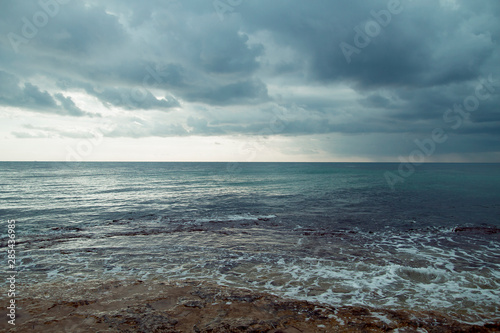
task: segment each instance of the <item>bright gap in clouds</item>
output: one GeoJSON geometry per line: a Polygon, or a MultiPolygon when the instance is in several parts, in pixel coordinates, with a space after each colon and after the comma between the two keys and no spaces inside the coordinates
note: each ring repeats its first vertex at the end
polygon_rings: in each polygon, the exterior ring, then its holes
{"type": "Polygon", "coordinates": [[[316,138],[304,138],[302,144],[306,147],[302,147],[292,138],[267,139],[252,137],[225,137],[193,137],[126,139],[107,139],[103,140],[96,137],[75,140],[39,138],[36,142],[33,138],[15,139],[4,139],[5,144],[2,148],[2,156],[11,156],[9,160],[20,161],[150,161],[183,162],[188,161],[211,162],[223,161],[236,162],[265,162],[269,161],[282,162],[289,162],[292,156],[294,160],[304,162],[355,161],[370,161],[366,159],[360,159],[356,157],[336,157],[324,151],[313,148],[316,138]]]}

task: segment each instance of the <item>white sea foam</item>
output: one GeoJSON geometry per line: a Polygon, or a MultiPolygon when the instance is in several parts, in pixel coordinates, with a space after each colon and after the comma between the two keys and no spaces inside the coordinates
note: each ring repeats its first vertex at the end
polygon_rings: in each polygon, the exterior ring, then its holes
{"type": "Polygon", "coordinates": [[[371,315],[374,317],[378,319],[388,325],[394,324],[393,323],[393,321],[388,318],[385,314],[378,312],[371,311],[371,315]]]}
{"type": "MultiPolygon", "coordinates": [[[[276,215],[229,214],[222,217],[192,221],[214,232],[149,233],[129,236],[121,235],[103,238],[70,238],[39,251],[24,252],[23,268],[40,279],[80,281],[83,277],[99,279],[101,273],[117,279],[125,278],[196,279],[206,279],[228,286],[247,287],[288,297],[325,303],[333,305],[363,305],[379,307],[441,310],[471,323],[480,323],[483,316],[489,318],[499,312],[500,264],[497,259],[500,252],[499,244],[473,244],[469,246],[449,241],[455,236],[445,233],[395,233],[391,230],[369,233],[323,233],[319,236],[308,236],[300,230],[286,230],[264,227],[265,221],[254,226],[231,222],[276,219],[276,215]],[[208,228],[212,221],[224,222],[212,229],[208,228]],[[29,259],[28,254],[33,255],[37,260],[29,259]]],[[[131,228],[127,225],[118,225],[115,230],[121,232],[131,228]]],[[[145,224],[137,224],[142,230],[145,224]]]]}
{"type": "Polygon", "coordinates": [[[256,221],[260,219],[272,219],[277,217],[278,216],[272,214],[266,215],[253,215],[249,213],[245,213],[247,214],[235,214],[223,216],[215,216],[212,218],[201,218],[193,220],[197,223],[218,222],[239,221],[243,221],[247,220],[256,221]]]}

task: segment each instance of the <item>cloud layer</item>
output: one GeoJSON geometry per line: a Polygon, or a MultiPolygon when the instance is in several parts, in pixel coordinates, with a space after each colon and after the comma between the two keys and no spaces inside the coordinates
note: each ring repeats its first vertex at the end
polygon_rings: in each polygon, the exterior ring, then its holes
{"type": "Polygon", "coordinates": [[[6,119],[13,119],[13,109],[24,121],[6,120],[4,127],[10,138],[69,137],[68,118],[95,129],[106,123],[103,135],[110,138],[180,137],[193,136],[284,136],[313,154],[354,155],[374,160],[393,159],[412,150],[414,139],[428,137],[435,128],[443,128],[451,137],[441,148],[441,154],[483,153],[487,161],[500,152],[500,2],[493,0],[466,1],[462,0],[389,0],[337,2],[324,0],[310,2],[277,0],[209,1],[112,0],[104,2],[95,0],[78,1],[60,0],[23,1],[5,0],[0,13],[0,108],[6,119]],[[319,138],[317,148],[305,144],[307,137],[319,138]]]}

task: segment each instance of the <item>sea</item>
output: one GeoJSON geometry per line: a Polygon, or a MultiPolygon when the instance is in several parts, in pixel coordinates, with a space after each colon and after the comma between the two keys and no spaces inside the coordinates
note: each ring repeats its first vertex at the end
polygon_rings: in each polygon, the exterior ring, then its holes
{"type": "MultiPolygon", "coordinates": [[[[81,282],[93,280],[198,280],[274,294],[282,297],[319,302],[335,306],[358,305],[380,308],[442,312],[462,322],[480,324],[500,319],[500,164],[423,164],[392,188],[384,175],[388,172],[398,173],[398,163],[242,163],[16,162],[0,162],[0,239],[4,255],[4,273],[7,269],[8,221],[15,220],[17,282],[28,288],[42,283],[81,282]]],[[[3,278],[1,287],[5,289],[7,283],[3,278]]]]}

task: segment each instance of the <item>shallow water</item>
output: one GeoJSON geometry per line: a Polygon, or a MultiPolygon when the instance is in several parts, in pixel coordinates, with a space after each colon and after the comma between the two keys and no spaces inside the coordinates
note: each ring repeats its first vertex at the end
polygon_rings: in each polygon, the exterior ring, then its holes
{"type": "Polygon", "coordinates": [[[155,279],[163,280],[198,279],[301,299],[318,301],[333,305],[363,305],[398,309],[439,310],[465,322],[480,323],[500,318],[500,168],[496,165],[426,165],[394,192],[386,185],[383,173],[398,166],[389,164],[301,164],[261,163],[239,164],[236,172],[223,163],[87,163],[68,166],[64,163],[0,163],[2,220],[16,219],[18,280],[23,284],[100,279],[155,279]]]}

